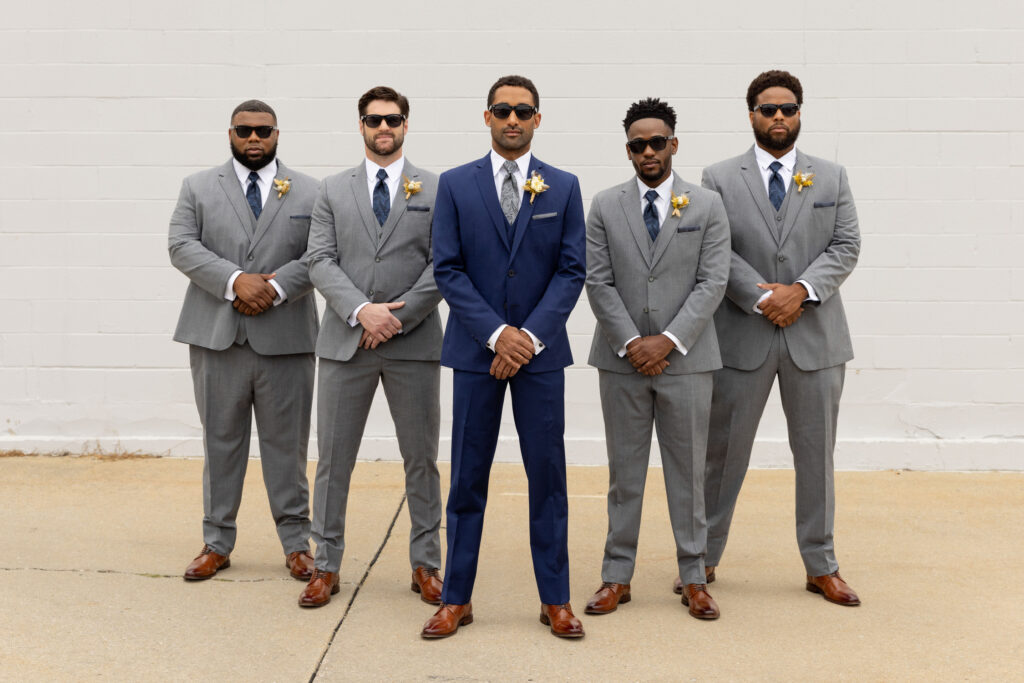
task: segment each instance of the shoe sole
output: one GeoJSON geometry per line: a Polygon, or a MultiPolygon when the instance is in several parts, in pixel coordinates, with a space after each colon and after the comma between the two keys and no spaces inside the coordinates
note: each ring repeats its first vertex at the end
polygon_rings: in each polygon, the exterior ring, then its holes
{"type": "Polygon", "coordinates": [[[805,589],[809,592],[822,595],[825,600],[833,604],[844,606],[853,607],[860,606],[860,601],[854,602],[844,602],[830,599],[821,588],[809,582],[805,584],[805,589]]]}
{"type": "Polygon", "coordinates": [[[204,576],[195,576],[183,575],[183,579],[186,581],[200,581],[207,580],[213,578],[218,572],[230,567],[230,560],[227,560],[224,564],[212,573],[208,575],[204,576]]]}
{"type": "MultiPolygon", "coordinates": [[[[706,584],[714,583],[716,578],[714,570],[710,575],[706,575],[706,584]]],[[[677,587],[673,585],[673,592],[678,595],[682,595],[683,591],[682,586],[677,587]]]]}
{"type": "Polygon", "coordinates": [[[421,632],[421,637],[425,639],[440,639],[449,637],[457,633],[459,627],[468,625],[473,623],[473,615],[471,614],[461,618],[455,629],[448,633],[440,634],[429,634],[421,632]]]}
{"type": "MultiPolygon", "coordinates": [[[[302,602],[301,599],[298,602],[298,606],[305,608],[318,608],[326,605],[330,603],[330,596],[325,601],[318,603],[310,603],[302,602]]],[[[329,595],[334,595],[340,592],[340,585],[338,586],[333,586],[331,590],[329,595]]]]}
{"type": "Polygon", "coordinates": [[[587,607],[585,608],[584,613],[591,615],[600,615],[609,614],[617,610],[619,605],[627,603],[631,601],[631,595],[627,593],[617,601],[616,605],[610,609],[605,611],[601,611],[587,607]]]}
{"type": "MultiPolygon", "coordinates": [[[[582,632],[578,633],[560,633],[555,631],[553,627],[550,628],[551,633],[557,637],[573,639],[584,637],[585,633],[582,632]]],[[[551,626],[550,620],[547,615],[542,613],[540,616],[540,622],[544,625],[551,626]]]]}
{"type": "Polygon", "coordinates": [[[421,590],[418,584],[414,580],[411,584],[411,591],[415,593],[420,594],[422,601],[428,604],[435,605],[440,605],[442,601],[439,597],[437,600],[429,600],[423,595],[421,590]]]}

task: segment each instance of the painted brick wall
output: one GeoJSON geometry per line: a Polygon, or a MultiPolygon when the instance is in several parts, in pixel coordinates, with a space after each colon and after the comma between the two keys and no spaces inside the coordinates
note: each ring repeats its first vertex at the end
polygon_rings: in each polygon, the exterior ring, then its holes
{"type": "MultiPolygon", "coordinates": [[[[848,367],[837,454],[838,467],[1024,468],[1024,11],[1000,0],[978,0],[968,10],[952,2],[868,1],[844,5],[806,1],[770,8],[763,3],[573,2],[507,6],[465,2],[365,4],[330,1],[215,3],[186,0],[172,4],[122,0],[86,3],[62,1],[5,5],[0,51],[0,448],[44,451],[133,450],[190,456],[202,453],[185,347],[170,340],[187,280],[167,263],[166,229],[182,176],[225,161],[229,111],[242,99],[258,96],[276,106],[282,129],[280,155],[290,165],[320,178],[350,166],[361,158],[354,100],[369,86],[388,83],[411,97],[412,109],[407,155],[435,172],[480,156],[490,144],[481,116],[486,90],[496,77],[513,71],[531,76],[540,88],[544,118],[533,148],[539,156],[580,176],[586,204],[596,192],[631,176],[619,123],[629,102],[646,95],[667,98],[680,112],[678,172],[696,182],[704,165],[740,153],[752,144],[742,95],[752,77],[765,68],[789,68],[802,79],[806,92],[801,149],[847,165],[861,220],[863,247],[860,265],[843,289],[858,357],[848,367]]],[[[595,371],[579,363],[568,371],[568,451],[573,462],[605,462],[595,371]]],[[[761,466],[787,466],[784,420],[774,397],[763,421],[754,461],[761,466]]],[[[368,426],[364,458],[397,458],[387,408],[379,401],[368,426]]],[[[576,358],[585,361],[594,323],[585,297],[569,321],[576,358]]],[[[510,414],[499,456],[516,458],[510,414]]],[[[443,405],[450,405],[450,374],[445,374],[443,405]]]]}

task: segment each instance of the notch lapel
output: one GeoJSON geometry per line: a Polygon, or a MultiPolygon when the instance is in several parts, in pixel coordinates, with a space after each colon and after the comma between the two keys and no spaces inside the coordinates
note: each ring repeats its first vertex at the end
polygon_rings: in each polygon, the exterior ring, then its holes
{"type": "Polygon", "coordinates": [[[779,242],[778,234],[775,228],[775,210],[770,203],[764,185],[763,179],[754,154],[752,146],[741,162],[741,176],[747,185],[753,200],[764,220],[769,233],[774,241],[779,242]]]}
{"type": "MultiPolygon", "coordinates": [[[[275,219],[285,201],[290,197],[287,193],[278,198],[278,191],[272,182],[268,190],[269,195],[264,205],[259,219],[256,223],[256,228],[250,249],[254,248],[267,232],[275,219]]],[[[274,180],[290,179],[290,172],[284,164],[278,161],[274,180]]]]}
{"type": "Polygon", "coordinates": [[[476,178],[479,191],[481,195],[482,204],[492,220],[493,225],[506,249],[511,250],[505,228],[505,220],[500,207],[500,201],[497,195],[491,170],[490,157],[489,152],[483,159],[477,162],[477,169],[476,178]]]}
{"type": "MultiPolygon", "coordinates": [[[[681,223],[687,209],[681,209],[678,217],[672,215],[673,210],[670,202],[668,214],[662,224],[658,239],[655,243],[651,260],[651,267],[655,266],[666,252],[671,241],[675,238],[677,229],[681,223]]],[[[673,172],[673,183],[672,192],[676,195],[689,195],[689,190],[684,188],[680,177],[673,172]]]]}
{"type": "MultiPolygon", "coordinates": [[[[789,203],[779,241],[780,245],[785,242],[793,228],[806,202],[806,195],[796,187],[796,182],[791,180],[789,191],[789,203]]],[[[797,154],[794,169],[794,175],[798,172],[805,173],[813,169],[812,163],[797,150],[797,154]]],[[[806,188],[809,194],[813,186],[806,188]]]]}
{"type": "Polygon", "coordinates": [[[634,177],[621,186],[622,191],[619,198],[621,207],[626,217],[627,223],[639,249],[649,269],[652,265],[651,250],[647,245],[648,234],[645,226],[642,221],[641,206],[641,201],[638,188],[634,177]]]}
{"type": "Polygon", "coordinates": [[[377,233],[377,220],[374,214],[367,191],[366,164],[364,159],[354,170],[348,182],[349,188],[353,195],[353,200],[361,218],[368,237],[374,246],[378,246],[377,233]]]}
{"type": "Polygon", "coordinates": [[[545,167],[534,154],[531,159],[523,185],[519,211],[516,218],[516,223],[513,233],[513,241],[510,258],[514,257],[527,232],[530,228],[530,223],[534,210],[534,203],[541,200],[543,193],[534,196],[534,202],[530,203],[530,195],[525,188],[525,184],[535,171],[542,175],[541,170],[545,167]]]}
{"type": "Polygon", "coordinates": [[[252,240],[256,227],[256,220],[243,194],[232,164],[230,160],[226,165],[221,168],[219,174],[219,182],[230,204],[234,210],[247,237],[252,240]]]}

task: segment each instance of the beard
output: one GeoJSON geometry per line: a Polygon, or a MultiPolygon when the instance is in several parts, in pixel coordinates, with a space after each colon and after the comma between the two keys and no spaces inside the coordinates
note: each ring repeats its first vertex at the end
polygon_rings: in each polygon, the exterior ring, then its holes
{"type": "Polygon", "coordinates": [[[798,138],[800,131],[800,123],[798,120],[796,125],[790,129],[788,133],[782,138],[774,137],[767,131],[763,131],[755,127],[754,130],[755,139],[762,147],[768,150],[779,151],[783,151],[793,146],[798,138]]]}
{"type": "Polygon", "coordinates": [[[249,157],[245,152],[237,149],[234,144],[230,144],[232,154],[234,159],[242,165],[252,171],[257,171],[265,166],[274,160],[276,156],[277,144],[275,143],[273,147],[267,152],[258,157],[254,158],[249,157]]]}
{"type": "Polygon", "coordinates": [[[377,141],[376,135],[364,136],[364,142],[367,148],[379,156],[385,157],[395,153],[400,150],[404,142],[404,135],[401,136],[393,133],[390,141],[386,140],[377,141]],[[390,149],[387,148],[390,142],[390,149]]]}
{"type": "Polygon", "coordinates": [[[631,161],[637,175],[643,180],[653,183],[659,183],[666,178],[671,169],[670,167],[666,168],[666,166],[659,164],[656,170],[649,172],[645,171],[640,164],[635,161],[631,161]]]}
{"type": "Polygon", "coordinates": [[[519,128],[520,135],[518,137],[510,138],[504,135],[504,127],[500,128],[492,128],[492,138],[499,147],[510,152],[514,152],[529,146],[532,140],[533,135],[533,131],[523,128],[519,128]]]}

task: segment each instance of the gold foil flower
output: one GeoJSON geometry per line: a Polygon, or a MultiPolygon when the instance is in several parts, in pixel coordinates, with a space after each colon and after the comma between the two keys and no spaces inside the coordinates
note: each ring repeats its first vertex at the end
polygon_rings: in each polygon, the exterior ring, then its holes
{"type": "Polygon", "coordinates": [[[281,198],[290,191],[291,187],[290,178],[285,178],[284,180],[274,179],[274,187],[278,192],[278,198],[281,198]]]}
{"type": "Polygon", "coordinates": [[[675,195],[673,191],[671,194],[672,217],[679,217],[681,210],[687,207],[690,203],[689,198],[685,195],[675,195]]]}
{"type": "Polygon", "coordinates": [[[547,190],[549,186],[545,184],[543,178],[535,170],[527,181],[526,181],[524,189],[531,193],[530,202],[532,204],[537,194],[541,193],[547,190]]]}
{"type": "Polygon", "coordinates": [[[403,188],[405,191],[405,199],[408,200],[413,195],[421,191],[422,187],[422,181],[411,181],[407,176],[403,174],[403,180],[404,178],[403,188]]]}
{"type": "Polygon", "coordinates": [[[808,173],[796,172],[793,176],[793,180],[797,185],[797,193],[801,192],[804,187],[811,187],[813,184],[814,173],[808,173]]]}

